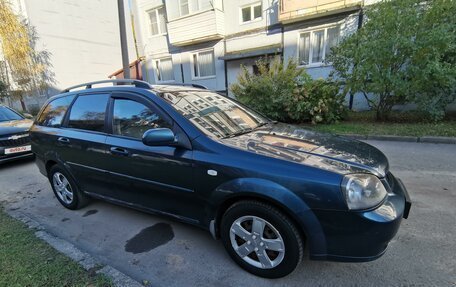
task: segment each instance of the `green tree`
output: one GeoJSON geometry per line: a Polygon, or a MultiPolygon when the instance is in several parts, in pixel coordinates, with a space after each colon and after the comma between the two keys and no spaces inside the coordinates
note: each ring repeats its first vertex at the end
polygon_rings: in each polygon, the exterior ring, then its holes
{"type": "Polygon", "coordinates": [[[383,1],[368,7],[365,11],[366,21],[361,29],[341,41],[340,45],[333,48],[328,60],[334,67],[333,76],[345,82],[345,90],[354,93],[359,92],[363,94],[371,108],[376,111],[378,121],[386,119],[394,105],[412,102],[418,104],[419,108],[431,115],[434,120],[443,119],[445,106],[455,100],[455,83],[456,67],[455,63],[456,35],[456,18],[454,12],[456,8],[456,1],[452,0],[395,0],[393,1],[383,1]]]}

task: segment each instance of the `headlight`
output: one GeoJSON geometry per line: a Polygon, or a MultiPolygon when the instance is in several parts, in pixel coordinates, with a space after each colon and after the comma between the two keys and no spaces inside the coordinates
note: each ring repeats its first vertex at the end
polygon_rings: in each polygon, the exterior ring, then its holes
{"type": "Polygon", "coordinates": [[[352,210],[367,209],[375,206],[382,202],[386,195],[387,195],[387,191],[382,183],[376,176],[367,174],[350,174],[345,176],[342,182],[342,187],[348,207],[352,210]]]}

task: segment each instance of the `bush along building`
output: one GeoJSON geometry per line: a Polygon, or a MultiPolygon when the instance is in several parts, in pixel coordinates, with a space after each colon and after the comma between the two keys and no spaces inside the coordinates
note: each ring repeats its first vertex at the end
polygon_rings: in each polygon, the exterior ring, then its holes
{"type": "Polygon", "coordinates": [[[139,50],[145,57],[144,78],[152,83],[189,83],[203,85],[211,89],[231,94],[228,87],[236,81],[242,65],[252,72],[257,70],[256,61],[261,58],[281,57],[285,62],[290,58],[295,59],[314,78],[328,77],[332,65],[324,63],[331,48],[345,35],[352,33],[358,29],[362,20],[362,9],[365,4],[371,4],[360,0],[314,0],[310,1],[290,0],[224,0],[134,0],[132,9],[138,33],[139,50]]]}

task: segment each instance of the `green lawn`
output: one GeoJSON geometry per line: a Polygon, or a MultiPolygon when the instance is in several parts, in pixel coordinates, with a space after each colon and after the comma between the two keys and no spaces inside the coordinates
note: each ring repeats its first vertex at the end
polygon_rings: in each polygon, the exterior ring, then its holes
{"type": "Polygon", "coordinates": [[[46,243],[34,236],[34,231],[28,228],[22,223],[10,217],[0,208],[0,286],[112,286],[110,280],[104,276],[98,275],[93,272],[87,272],[78,264],[54,249],[46,243]]]}
{"type": "Polygon", "coordinates": [[[337,134],[349,134],[372,135],[390,135],[413,136],[419,137],[424,136],[435,136],[456,137],[456,120],[453,115],[444,121],[437,123],[429,123],[424,121],[419,114],[413,113],[393,113],[389,122],[376,122],[373,118],[373,112],[351,112],[345,121],[333,124],[322,124],[314,125],[306,124],[305,127],[309,129],[337,134]]]}

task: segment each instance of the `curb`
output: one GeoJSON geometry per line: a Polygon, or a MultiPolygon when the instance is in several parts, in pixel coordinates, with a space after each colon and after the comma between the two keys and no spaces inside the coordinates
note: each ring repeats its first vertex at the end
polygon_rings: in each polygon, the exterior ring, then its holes
{"type": "Polygon", "coordinates": [[[425,136],[421,137],[405,136],[381,135],[370,135],[348,134],[338,134],[340,136],[353,139],[362,140],[372,140],[387,141],[410,142],[424,143],[445,144],[456,144],[456,137],[443,137],[425,136]]]}
{"type": "Polygon", "coordinates": [[[6,213],[12,217],[22,222],[28,226],[28,228],[37,230],[34,235],[49,244],[55,249],[73,260],[82,266],[86,271],[97,270],[96,273],[105,275],[112,280],[114,286],[123,287],[141,287],[143,285],[117,269],[109,265],[103,263],[95,257],[79,249],[71,243],[55,236],[46,231],[44,227],[38,222],[23,213],[19,211],[13,211],[5,209],[6,213]]]}

